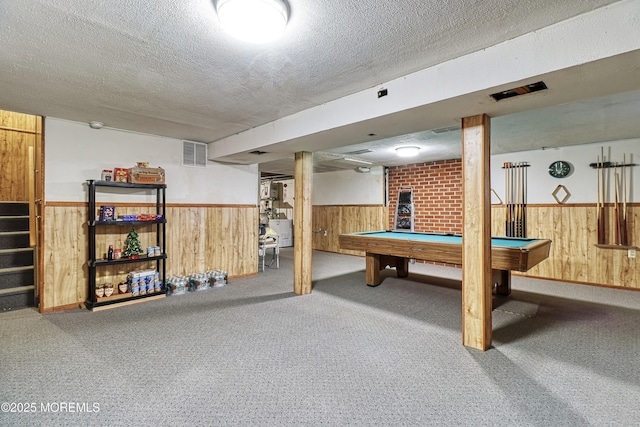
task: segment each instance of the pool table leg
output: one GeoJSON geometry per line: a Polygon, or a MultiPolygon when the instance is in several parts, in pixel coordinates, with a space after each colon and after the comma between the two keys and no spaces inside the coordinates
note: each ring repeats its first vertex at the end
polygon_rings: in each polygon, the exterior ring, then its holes
{"type": "Polygon", "coordinates": [[[509,296],[511,291],[511,270],[500,270],[492,269],[492,282],[495,286],[497,295],[509,296]]]}
{"type": "Polygon", "coordinates": [[[403,257],[376,254],[367,252],[366,255],[366,284],[369,286],[378,286],[381,282],[380,275],[380,271],[386,268],[387,266],[396,268],[397,276],[401,278],[407,278],[409,273],[408,266],[408,259],[403,257]]]}
{"type": "Polygon", "coordinates": [[[380,278],[380,255],[367,252],[366,255],[366,284],[369,286],[377,286],[381,283],[380,278]]]}

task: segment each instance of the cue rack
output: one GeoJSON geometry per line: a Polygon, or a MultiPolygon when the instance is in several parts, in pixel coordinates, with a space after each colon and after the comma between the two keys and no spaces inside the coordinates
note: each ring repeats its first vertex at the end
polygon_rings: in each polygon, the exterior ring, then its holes
{"type": "Polygon", "coordinates": [[[526,237],[526,212],[527,190],[527,168],[530,166],[528,162],[506,162],[502,165],[505,172],[505,195],[506,221],[506,237],[526,237]]]}
{"type": "Polygon", "coordinates": [[[631,190],[631,175],[626,173],[628,168],[637,165],[633,163],[626,163],[626,152],[623,156],[623,162],[617,162],[605,161],[604,148],[601,148],[601,154],[597,156],[597,163],[591,163],[589,166],[597,170],[597,245],[603,247],[619,247],[623,248],[630,247],[627,222],[627,199],[628,189],[631,190]],[[613,217],[614,226],[613,229],[613,243],[607,243],[607,213],[605,209],[607,203],[606,190],[612,183],[614,188],[613,217]],[[613,184],[609,172],[613,168],[613,184]]]}

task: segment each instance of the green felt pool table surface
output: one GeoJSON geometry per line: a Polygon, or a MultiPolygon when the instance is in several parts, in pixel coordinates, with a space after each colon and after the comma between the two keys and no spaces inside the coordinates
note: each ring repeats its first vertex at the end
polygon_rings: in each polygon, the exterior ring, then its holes
{"type": "MultiPolygon", "coordinates": [[[[462,244],[462,235],[425,233],[402,231],[375,231],[371,232],[353,233],[374,238],[389,238],[427,242],[433,242],[457,244],[462,244]]],[[[492,246],[510,248],[522,248],[532,243],[539,241],[541,239],[524,238],[492,237],[492,246]]]]}
{"type": "MultiPolygon", "coordinates": [[[[407,259],[414,259],[460,265],[462,264],[462,246],[463,236],[459,235],[428,233],[404,231],[386,231],[382,230],[345,234],[339,236],[340,248],[345,249],[364,251],[367,257],[367,285],[377,285],[379,281],[378,275],[373,273],[374,269],[383,269],[387,266],[397,267],[399,277],[406,277],[408,270],[407,259]]],[[[512,270],[525,272],[548,257],[551,241],[547,239],[527,238],[493,237],[491,241],[491,267],[496,272],[501,272],[502,276],[508,281],[512,270]]]]}

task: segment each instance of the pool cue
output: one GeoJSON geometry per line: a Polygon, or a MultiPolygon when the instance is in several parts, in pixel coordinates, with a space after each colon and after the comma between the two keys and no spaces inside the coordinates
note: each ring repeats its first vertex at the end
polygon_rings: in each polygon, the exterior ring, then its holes
{"type": "Polygon", "coordinates": [[[504,193],[505,201],[505,235],[508,236],[509,234],[509,230],[508,232],[510,218],[509,209],[509,201],[508,194],[509,188],[508,175],[507,166],[507,162],[503,162],[503,168],[505,172],[505,195],[504,193]]]}
{"type": "Polygon", "coordinates": [[[523,226],[524,228],[523,221],[524,216],[523,205],[524,191],[523,168],[523,163],[519,161],[518,166],[518,212],[518,232],[516,237],[523,237],[523,226]]]}
{"type": "Polygon", "coordinates": [[[597,213],[596,211],[597,217],[597,238],[598,244],[602,244],[603,242],[602,214],[601,211],[601,170],[602,170],[600,162],[600,157],[598,154],[596,163],[597,175],[597,213]]]}
{"type": "Polygon", "coordinates": [[[621,227],[619,207],[619,186],[618,179],[617,164],[614,170],[614,174],[615,202],[614,206],[615,224],[615,233],[616,231],[615,240],[615,245],[621,245],[621,227]]]}
{"type": "Polygon", "coordinates": [[[600,159],[601,161],[599,169],[599,176],[600,180],[599,185],[599,190],[600,206],[598,218],[599,218],[599,223],[598,227],[600,234],[600,239],[599,243],[605,244],[606,240],[606,229],[605,222],[606,224],[605,213],[605,181],[604,158],[603,146],[601,149],[601,155],[600,159]]]}
{"type": "Polygon", "coordinates": [[[512,180],[511,184],[512,188],[511,190],[512,196],[512,207],[513,211],[512,220],[512,232],[511,236],[516,238],[517,234],[517,200],[516,196],[517,188],[517,183],[516,181],[517,177],[517,173],[515,163],[511,163],[511,170],[512,180]]]}
{"type": "Polygon", "coordinates": [[[507,215],[506,222],[506,235],[510,237],[512,236],[511,231],[512,216],[511,191],[511,171],[509,162],[505,162],[504,165],[505,170],[506,192],[505,191],[506,211],[507,215]]]}
{"type": "Polygon", "coordinates": [[[510,170],[510,191],[511,209],[512,213],[511,216],[510,233],[510,237],[515,237],[516,212],[515,201],[515,172],[514,163],[509,162],[510,170]]]}
{"type": "Polygon", "coordinates": [[[511,200],[512,212],[511,233],[510,237],[515,237],[516,235],[517,214],[516,197],[516,174],[515,163],[510,163],[511,185],[511,200]]]}
{"type": "Polygon", "coordinates": [[[521,237],[525,237],[527,236],[526,229],[526,214],[527,192],[527,171],[528,163],[524,162],[523,165],[523,223],[522,228],[523,232],[521,237]]]}
{"type": "Polygon", "coordinates": [[[626,177],[626,153],[623,153],[623,163],[621,167],[622,191],[622,198],[621,229],[621,245],[628,246],[628,241],[626,221],[627,206],[626,202],[627,200],[626,177]]]}

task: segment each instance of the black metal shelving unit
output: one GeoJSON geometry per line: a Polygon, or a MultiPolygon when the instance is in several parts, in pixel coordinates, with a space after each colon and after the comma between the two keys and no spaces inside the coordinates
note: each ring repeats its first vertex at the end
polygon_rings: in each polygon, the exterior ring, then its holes
{"type": "Polygon", "coordinates": [[[87,180],[88,194],[88,221],[89,243],[88,278],[88,297],[86,304],[88,309],[93,310],[110,305],[114,305],[154,297],[164,296],[166,292],[165,282],[167,257],[166,250],[166,184],[141,184],[107,181],[87,180]],[[162,291],[142,295],[120,294],[116,295],[118,291],[117,286],[114,290],[112,297],[97,298],[95,292],[97,273],[97,269],[104,266],[139,263],[147,263],[154,260],[162,286],[162,291]],[[96,228],[109,226],[124,227],[148,226],[155,225],[156,243],[161,249],[161,254],[157,256],[140,255],[138,258],[102,259],[97,258],[96,245],[96,228]],[[120,192],[124,197],[128,193],[132,193],[136,190],[150,190],[155,192],[156,198],[156,215],[161,215],[161,219],[150,221],[106,221],[96,220],[96,192],[101,190],[110,191],[107,189],[124,189],[120,192]]]}

